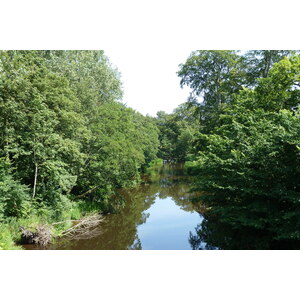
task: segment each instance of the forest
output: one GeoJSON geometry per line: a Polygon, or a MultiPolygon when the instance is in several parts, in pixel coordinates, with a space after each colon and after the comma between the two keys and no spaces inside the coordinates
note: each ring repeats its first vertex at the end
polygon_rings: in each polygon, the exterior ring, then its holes
{"type": "Polygon", "coordinates": [[[61,220],[76,219],[89,210],[98,210],[105,213],[113,210],[116,205],[109,201],[110,197],[117,188],[135,185],[140,179],[140,173],[156,156],[158,145],[158,130],[153,118],[146,117],[123,105],[120,101],[122,94],[120,75],[111,65],[103,51],[0,51],[0,58],[0,223],[0,247],[4,248],[11,247],[11,241],[19,237],[18,226],[34,223],[50,223],[61,220]]]}
{"type": "Polygon", "coordinates": [[[0,51],[0,249],[22,249],[16,243],[21,237],[19,226],[33,227],[42,224],[60,223],[54,230],[57,236],[71,225],[66,220],[77,220],[92,212],[115,213],[122,204],[113,197],[118,188],[129,188],[140,184],[142,175],[152,166],[163,162],[182,162],[186,171],[193,179],[191,190],[201,193],[194,201],[199,201],[205,206],[204,219],[196,234],[189,237],[194,249],[199,249],[204,241],[207,249],[216,247],[222,249],[300,249],[300,122],[299,118],[300,90],[300,51],[284,50],[251,50],[247,51],[219,50],[194,50],[184,63],[180,64],[177,73],[183,86],[191,87],[191,95],[170,114],[160,110],[155,117],[145,116],[122,104],[122,86],[120,73],[113,67],[104,51],[46,51],[0,51]]]}

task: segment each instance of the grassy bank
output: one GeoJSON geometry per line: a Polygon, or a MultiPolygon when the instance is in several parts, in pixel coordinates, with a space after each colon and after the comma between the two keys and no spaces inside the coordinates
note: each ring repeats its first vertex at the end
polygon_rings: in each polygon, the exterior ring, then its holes
{"type": "Polygon", "coordinates": [[[37,210],[32,213],[29,218],[10,218],[6,219],[4,223],[0,223],[0,250],[21,250],[24,248],[17,243],[21,240],[21,235],[20,226],[23,226],[25,228],[29,228],[34,230],[37,226],[42,224],[51,225],[52,235],[54,239],[58,237],[66,230],[71,227],[73,224],[72,220],[79,220],[89,215],[95,214],[101,212],[98,204],[94,202],[93,203],[89,203],[83,201],[72,203],[72,207],[68,210],[61,214],[59,218],[54,216],[50,211],[46,210],[37,210]]]}
{"type": "MultiPolygon", "coordinates": [[[[112,213],[117,212],[119,206],[123,204],[109,198],[100,202],[92,202],[82,201],[70,202],[68,206],[64,209],[62,213],[57,214],[57,212],[45,208],[41,209],[34,209],[30,212],[28,217],[20,218],[8,218],[1,222],[0,223],[0,250],[21,250],[24,248],[18,243],[21,239],[21,233],[20,226],[34,231],[38,225],[50,225],[53,239],[60,237],[63,232],[73,226],[73,220],[78,220],[91,215],[110,212],[112,213]]],[[[151,162],[146,170],[145,174],[152,176],[156,174],[163,164],[163,159],[156,159],[151,162]]]]}

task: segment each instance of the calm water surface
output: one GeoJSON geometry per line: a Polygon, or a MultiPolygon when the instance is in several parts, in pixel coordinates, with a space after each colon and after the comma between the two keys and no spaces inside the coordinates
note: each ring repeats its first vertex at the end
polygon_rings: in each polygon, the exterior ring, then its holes
{"type": "Polygon", "coordinates": [[[107,215],[102,223],[90,233],[75,240],[61,240],[47,249],[94,250],[95,249],[118,250],[126,249],[161,250],[182,250],[193,249],[189,241],[190,234],[194,234],[196,226],[203,221],[200,214],[195,211],[196,208],[190,200],[194,195],[189,193],[190,187],[188,177],[183,175],[182,165],[164,165],[157,175],[152,176],[143,184],[135,188],[129,189],[122,189],[118,191],[117,196],[125,200],[125,206],[118,213],[107,215]]]}
{"type": "MultiPolygon", "coordinates": [[[[69,240],[65,238],[56,241],[54,245],[44,248],[28,245],[24,247],[27,249],[92,250],[96,249],[117,250],[133,249],[140,250],[182,250],[193,249],[197,250],[236,249],[300,249],[299,240],[274,240],[268,231],[244,226],[239,227],[225,221],[228,215],[226,211],[217,218],[214,214],[210,215],[198,202],[197,206],[190,200],[198,195],[189,193],[191,186],[190,179],[183,174],[182,165],[164,165],[156,174],[144,179],[144,184],[132,189],[120,189],[112,200],[118,203],[125,203],[118,213],[106,215],[100,225],[75,239],[69,240]],[[201,211],[202,215],[197,212],[201,211]]],[[[248,217],[249,211],[239,211],[239,217],[243,218],[243,212],[248,217]]]]}

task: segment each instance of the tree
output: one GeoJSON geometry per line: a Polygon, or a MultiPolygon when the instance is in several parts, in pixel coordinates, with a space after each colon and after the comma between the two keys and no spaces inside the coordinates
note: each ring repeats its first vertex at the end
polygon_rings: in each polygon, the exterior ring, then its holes
{"type": "Polygon", "coordinates": [[[10,217],[20,217],[27,216],[31,209],[30,204],[30,200],[29,191],[28,187],[22,184],[14,178],[12,174],[13,170],[7,158],[0,158],[0,222],[5,220],[5,218],[10,217]]]}
{"type": "Polygon", "coordinates": [[[156,155],[158,145],[157,128],[153,119],[140,115],[119,102],[122,92],[119,72],[112,67],[103,51],[0,51],[0,160],[4,161],[2,168],[4,181],[0,197],[0,209],[3,216],[21,216],[23,212],[22,203],[30,203],[30,208],[39,212],[42,207],[53,218],[61,218],[72,206],[77,199],[102,203],[104,207],[108,207],[109,197],[116,188],[135,184],[139,179],[139,173],[156,155]],[[4,184],[15,188],[21,196],[14,199],[21,205],[16,212],[7,204],[16,202],[5,200],[11,198],[10,194],[12,189],[4,188],[4,184]],[[8,196],[4,195],[6,190],[8,196]]]}
{"type": "Polygon", "coordinates": [[[286,50],[251,50],[246,52],[243,58],[247,74],[247,85],[250,86],[256,85],[258,78],[267,78],[269,74],[270,69],[272,68],[273,64],[278,62],[284,58],[284,57],[288,57],[296,53],[298,51],[286,50]]]}
{"type": "MultiPolygon", "coordinates": [[[[223,124],[209,134],[200,133],[198,143],[200,151],[197,160],[197,164],[194,171],[197,175],[196,188],[203,192],[202,199],[209,209],[209,219],[213,219],[224,227],[231,228],[233,232],[253,233],[267,241],[264,245],[261,241],[257,244],[247,244],[249,248],[261,247],[274,248],[299,246],[300,234],[300,214],[299,197],[300,193],[299,174],[300,153],[299,148],[300,137],[299,100],[299,91],[295,89],[298,83],[300,68],[298,56],[290,59],[286,58],[273,66],[268,77],[259,81],[258,87],[254,90],[243,90],[219,117],[223,124]]],[[[206,232],[201,232],[202,237],[207,236],[211,228],[208,221],[205,228],[206,232]]],[[[224,247],[224,241],[216,247],[224,247]]],[[[240,248],[247,247],[241,243],[240,248]]]]}
{"type": "Polygon", "coordinates": [[[224,104],[230,102],[234,94],[241,90],[243,85],[245,76],[244,71],[240,66],[241,64],[240,58],[236,51],[228,50],[218,51],[220,50],[200,51],[193,51],[192,53],[185,63],[180,65],[180,69],[177,74],[181,79],[181,86],[188,85],[192,90],[189,99],[190,102],[197,106],[199,115],[203,125],[208,128],[213,127],[220,110],[224,104]],[[197,102],[200,96],[204,100],[200,103],[197,102]]]}
{"type": "Polygon", "coordinates": [[[47,69],[43,58],[35,51],[10,51],[1,53],[2,72],[1,81],[1,106],[0,119],[4,134],[2,140],[2,152],[10,161],[15,170],[14,175],[31,188],[32,203],[39,203],[53,208],[58,207],[63,203],[67,204],[68,200],[66,196],[76,182],[76,172],[83,158],[80,141],[81,137],[80,131],[83,125],[83,120],[80,114],[80,104],[68,84],[67,80],[47,69]]]}
{"type": "Polygon", "coordinates": [[[162,111],[158,112],[156,120],[159,131],[159,139],[160,143],[158,156],[163,159],[166,160],[180,161],[183,162],[190,158],[189,155],[191,155],[195,135],[199,129],[199,120],[195,113],[195,107],[190,106],[186,103],[180,105],[174,110],[172,114],[167,114],[162,111]]]}

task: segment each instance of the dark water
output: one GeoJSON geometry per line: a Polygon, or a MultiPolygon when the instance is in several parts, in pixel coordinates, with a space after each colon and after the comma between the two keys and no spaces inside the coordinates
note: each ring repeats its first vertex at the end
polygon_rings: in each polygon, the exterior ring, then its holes
{"type": "Polygon", "coordinates": [[[101,224],[84,234],[71,239],[62,238],[58,240],[47,248],[43,248],[26,244],[25,249],[84,250],[123,250],[127,249],[146,250],[186,250],[191,249],[196,250],[235,249],[240,250],[249,249],[300,249],[300,239],[276,240],[267,228],[257,228],[253,226],[237,226],[239,219],[245,219],[251,217],[253,212],[239,209],[235,215],[236,221],[230,217],[236,208],[232,206],[226,210],[217,209],[212,214],[210,209],[204,209],[200,202],[196,204],[190,200],[194,198],[199,199],[200,194],[190,193],[192,185],[192,179],[185,175],[181,164],[168,164],[155,171],[154,175],[144,178],[144,183],[132,189],[120,189],[115,197],[110,200],[116,203],[126,203],[116,214],[106,215],[101,224]]]}
{"type": "Polygon", "coordinates": [[[155,250],[153,249],[183,250],[192,249],[193,246],[190,241],[190,235],[195,233],[195,227],[202,222],[202,216],[194,210],[197,209],[190,200],[194,195],[189,193],[190,187],[188,177],[183,175],[182,165],[165,165],[160,169],[158,174],[152,176],[143,184],[135,188],[119,190],[117,196],[123,198],[126,204],[118,213],[107,215],[102,223],[90,233],[75,240],[61,240],[47,249],[92,250],[100,249],[113,250],[132,249],[155,250]]]}

